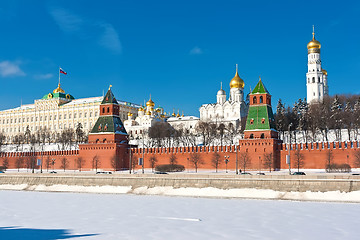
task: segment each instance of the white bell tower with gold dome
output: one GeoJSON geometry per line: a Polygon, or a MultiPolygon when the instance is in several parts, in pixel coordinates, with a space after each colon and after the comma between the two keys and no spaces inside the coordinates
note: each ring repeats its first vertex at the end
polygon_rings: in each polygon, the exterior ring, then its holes
{"type": "Polygon", "coordinates": [[[308,54],[308,71],[306,75],[307,87],[307,103],[316,102],[322,102],[324,95],[328,95],[327,71],[324,69],[322,69],[320,52],[321,46],[320,42],[315,39],[315,35],[314,26],[313,27],[313,37],[311,41],[307,44],[308,54]]]}

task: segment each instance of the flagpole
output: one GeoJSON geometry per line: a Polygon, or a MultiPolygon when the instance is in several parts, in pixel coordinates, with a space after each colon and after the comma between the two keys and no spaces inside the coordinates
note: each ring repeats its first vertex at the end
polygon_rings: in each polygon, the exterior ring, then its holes
{"type": "Polygon", "coordinates": [[[58,85],[60,86],[60,65],[58,71],[59,77],[59,81],[58,85]]]}

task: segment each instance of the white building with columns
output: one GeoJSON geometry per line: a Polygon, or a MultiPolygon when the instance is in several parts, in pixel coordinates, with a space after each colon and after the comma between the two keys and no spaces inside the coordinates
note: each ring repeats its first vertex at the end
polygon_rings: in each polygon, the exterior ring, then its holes
{"type": "Polygon", "coordinates": [[[247,115],[248,107],[244,100],[244,82],[239,76],[238,72],[238,68],[236,66],[236,72],[234,77],[230,82],[230,90],[229,97],[227,100],[226,92],[222,88],[218,91],[216,96],[217,100],[217,103],[206,104],[202,105],[199,110],[200,112],[200,120],[205,121],[222,122],[227,123],[231,122],[237,126],[241,126],[241,122],[247,115]]]}
{"type": "Polygon", "coordinates": [[[328,88],[327,71],[321,67],[322,65],[320,53],[321,46],[320,42],[315,39],[315,33],[313,29],[313,37],[311,41],[307,44],[308,54],[308,72],[306,73],[307,89],[307,103],[316,102],[322,102],[324,96],[329,94],[328,88]]]}

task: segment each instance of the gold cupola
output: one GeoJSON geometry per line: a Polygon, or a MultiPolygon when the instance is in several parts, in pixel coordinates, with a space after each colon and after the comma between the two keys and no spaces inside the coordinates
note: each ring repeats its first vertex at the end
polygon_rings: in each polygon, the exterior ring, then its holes
{"type": "Polygon", "coordinates": [[[322,69],[322,73],[327,76],[328,74],[326,70],[324,69],[322,69]]]}
{"type": "Polygon", "coordinates": [[[151,96],[150,94],[150,99],[149,100],[146,104],[146,106],[150,107],[154,107],[155,105],[156,104],[152,101],[151,96]]]}
{"type": "Polygon", "coordinates": [[[238,72],[238,66],[236,63],[236,73],[234,77],[232,79],[230,83],[230,88],[244,88],[245,85],[243,80],[239,77],[238,72]]]}
{"type": "Polygon", "coordinates": [[[60,86],[60,83],[59,83],[57,88],[53,90],[53,93],[60,93],[58,92],[62,93],[66,93],[65,92],[60,86]]]}
{"type": "Polygon", "coordinates": [[[314,25],[313,28],[313,34],[312,32],[313,37],[311,41],[307,44],[307,48],[309,53],[316,52],[320,52],[321,45],[320,42],[315,39],[314,25]]]}

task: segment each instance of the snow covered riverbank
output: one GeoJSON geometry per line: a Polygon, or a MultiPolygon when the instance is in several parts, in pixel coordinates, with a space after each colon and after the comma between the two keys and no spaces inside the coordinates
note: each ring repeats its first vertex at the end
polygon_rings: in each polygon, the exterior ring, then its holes
{"type": "Polygon", "coordinates": [[[337,191],[321,192],[313,192],[309,191],[303,192],[291,192],[277,191],[266,189],[245,188],[241,189],[220,189],[211,187],[203,188],[195,188],[153,187],[141,187],[133,188],[130,186],[102,186],[54,185],[49,186],[41,185],[27,185],[29,184],[13,185],[8,184],[4,185],[0,185],[0,190],[22,190],[31,191],[54,192],[65,192],[88,193],[122,194],[150,195],[173,196],[199,197],[216,198],[234,198],[257,199],[286,200],[311,201],[324,201],[347,202],[356,202],[360,203],[360,191],[344,192],[337,191]]]}
{"type": "Polygon", "coordinates": [[[15,239],[41,240],[58,239],[129,239],[133,240],[144,239],[195,239],[199,240],[206,239],[317,239],[357,239],[358,229],[356,222],[360,213],[359,204],[339,203],[326,203],[283,201],[269,201],[230,199],[189,198],[141,195],[57,193],[16,191],[0,191],[0,235],[2,240],[15,239]]]}

